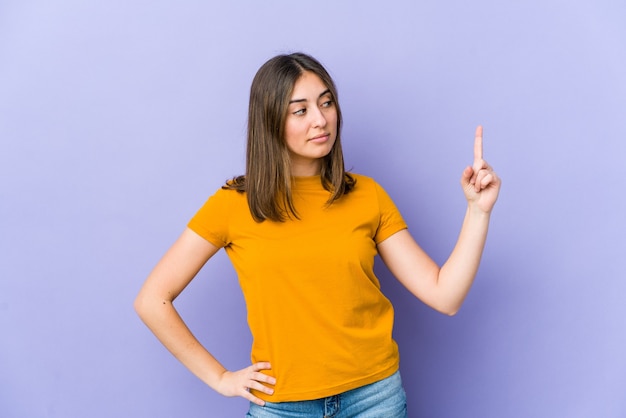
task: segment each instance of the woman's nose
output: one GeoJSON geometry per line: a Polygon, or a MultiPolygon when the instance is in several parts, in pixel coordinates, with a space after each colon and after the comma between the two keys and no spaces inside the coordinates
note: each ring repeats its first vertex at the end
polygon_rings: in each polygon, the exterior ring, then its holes
{"type": "Polygon", "coordinates": [[[325,126],[327,122],[325,116],[322,111],[318,108],[313,116],[313,127],[323,127],[325,126]]]}

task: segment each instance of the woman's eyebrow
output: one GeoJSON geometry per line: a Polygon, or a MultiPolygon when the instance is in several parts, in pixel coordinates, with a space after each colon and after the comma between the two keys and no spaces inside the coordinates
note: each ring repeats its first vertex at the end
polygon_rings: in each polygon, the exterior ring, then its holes
{"type": "MultiPolygon", "coordinates": [[[[306,102],[308,100],[306,99],[295,99],[289,101],[289,104],[302,102],[306,102]]],[[[324,90],[318,97],[319,98],[323,97],[325,95],[330,93],[330,90],[328,89],[324,90]]]]}

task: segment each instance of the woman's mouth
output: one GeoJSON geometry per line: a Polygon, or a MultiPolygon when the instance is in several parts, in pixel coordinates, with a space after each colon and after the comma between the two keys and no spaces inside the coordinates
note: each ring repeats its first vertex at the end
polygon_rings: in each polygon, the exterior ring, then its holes
{"type": "Polygon", "coordinates": [[[309,138],[309,142],[320,143],[326,142],[330,138],[330,134],[329,133],[325,133],[316,136],[310,139],[309,138]]]}

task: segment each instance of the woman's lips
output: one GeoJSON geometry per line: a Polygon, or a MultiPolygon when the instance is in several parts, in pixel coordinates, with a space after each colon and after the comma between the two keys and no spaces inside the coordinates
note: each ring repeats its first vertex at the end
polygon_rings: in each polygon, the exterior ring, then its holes
{"type": "Polygon", "coordinates": [[[328,141],[330,134],[328,133],[323,133],[325,134],[321,134],[314,137],[309,140],[310,142],[321,143],[328,141]]]}

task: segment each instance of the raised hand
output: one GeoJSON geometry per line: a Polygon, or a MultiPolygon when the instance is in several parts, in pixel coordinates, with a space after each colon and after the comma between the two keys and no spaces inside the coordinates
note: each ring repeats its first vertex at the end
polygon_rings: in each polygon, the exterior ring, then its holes
{"type": "Polygon", "coordinates": [[[475,133],[474,150],[474,160],[473,165],[465,168],[461,178],[461,183],[467,200],[469,205],[474,205],[483,212],[490,213],[497,199],[501,184],[501,180],[483,158],[483,130],[482,126],[478,126],[475,133]]]}
{"type": "Polygon", "coordinates": [[[259,362],[238,371],[233,372],[229,371],[224,372],[218,385],[217,390],[222,395],[231,397],[240,396],[258,405],[263,406],[265,402],[251,393],[251,389],[271,395],[275,390],[263,384],[275,385],[276,379],[260,372],[262,370],[271,370],[271,365],[267,362],[259,362]]]}

